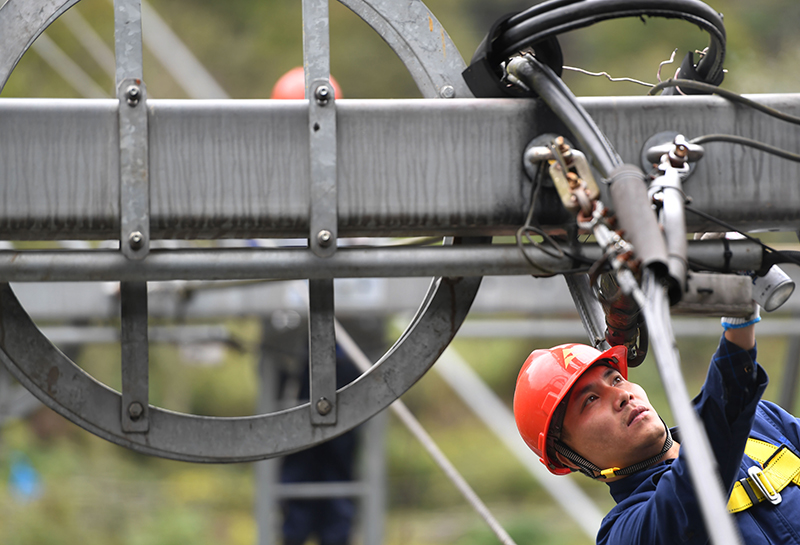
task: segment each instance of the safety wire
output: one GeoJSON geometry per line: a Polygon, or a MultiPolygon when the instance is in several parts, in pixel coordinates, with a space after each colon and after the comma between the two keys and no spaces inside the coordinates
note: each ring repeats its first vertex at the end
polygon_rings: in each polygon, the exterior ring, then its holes
{"type": "MultiPolygon", "coordinates": [[[[503,545],[517,545],[475,492],[442,451],[402,401],[397,399],[390,405],[390,409],[401,421],[422,445],[466,499],[485,521],[503,545]]],[[[335,320],[335,334],[337,342],[362,373],[366,372],[373,364],[348,333],[339,321],[335,320]]]]}

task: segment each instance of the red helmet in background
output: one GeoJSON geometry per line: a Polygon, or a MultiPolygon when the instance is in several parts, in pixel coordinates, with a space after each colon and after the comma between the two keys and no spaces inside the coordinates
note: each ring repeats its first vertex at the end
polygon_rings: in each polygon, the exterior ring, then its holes
{"type": "Polygon", "coordinates": [[[554,414],[557,408],[577,380],[594,364],[604,360],[627,380],[627,349],[623,346],[615,346],[603,352],[587,345],[571,343],[557,346],[547,350],[536,350],[529,355],[519,373],[514,394],[513,409],[517,427],[525,443],[539,456],[541,461],[552,474],[561,475],[570,473],[570,469],[566,467],[548,453],[547,440],[554,414]]]}
{"type": "MultiPolygon", "coordinates": [[[[272,90],[270,98],[275,99],[305,99],[305,77],[303,67],[296,67],[285,73],[275,84],[272,90]]],[[[331,75],[330,82],[334,90],[334,98],[342,98],[341,89],[337,81],[331,75]]]]}

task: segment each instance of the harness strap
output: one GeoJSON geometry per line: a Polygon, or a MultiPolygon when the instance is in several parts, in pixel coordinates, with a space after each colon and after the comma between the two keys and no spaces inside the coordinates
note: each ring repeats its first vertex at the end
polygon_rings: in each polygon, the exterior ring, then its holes
{"type": "Polygon", "coordinates": [[[741,479],[735,483],[728,503],[728,510],[732,513],[743,511],[758,503],[768,501],[773,504],[778,504],[781,500],[780,492],[790,483],[800,484],[800,458],[784,445],[779,447],[763,441],[749,438],[746,445],[745,454],[761,464],[762,468],[754,467],[750,468],[748,477],[741,479]]]}

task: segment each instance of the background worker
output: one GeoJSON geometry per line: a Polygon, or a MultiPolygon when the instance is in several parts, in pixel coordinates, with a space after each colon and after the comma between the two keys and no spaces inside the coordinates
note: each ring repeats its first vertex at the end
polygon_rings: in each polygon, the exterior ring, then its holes
{"type": "MultiPolygon", "coordinates": [[[[598,544],[646,544],[707,543],[708,538],[697,496],[693,489],[686,460],[680,454],[680,441],[677,431],[668,429],[654,410],[641,386],[629,382],[625,347],[619,346],[602,352],[581,344],[569,344],[532,352],[519,373],[514,398],[515,419],[523,439],[553,474],[564,475],[576,470],[607,483],[616,505],[603,520],[597,538],[598,544]]],[[[760,319],[757,305],[748,319],[723,319],[724,334],[712,359],[701,393],[694,401],[696,411],[705,427],[722,482],[731,496],[728,504],[746,544],[800,543],[800,422],[774,403],[760,400],[768,381],[765,371],[756,361],[755,323],[760,319]]]]}
{"type": "MultiPolygon", "coordinates": [[[[313,499],[284,499],[281,504],[283,518],[281,529],[283,545],[302,545],[312,539],[321,545],[346,545],[351,542],[352,527],[356,513],[356,505],[352,497],[324,497],[313,499]]],[[[337,437],[310,448],[284,456],[281,460],[280,479],[282,483],[338,483],[354,481],[356,451],[358,444],[358,430],[354,429],[337,437]]],[[[309,357],[306,352],[291,370],[282,370],[280,380],[282,397],[291,397],[298,401],[309,401],[309,357]]],[[[303,67],[299,66],[287,71],[273,86],[270,98],[301,100],[305,98],[305,75],[303,67]]],[[[356,379],[360,374],[353,363],[337,345],[336,356],[336,388],[341,388],[356,379]]],[[[330,80],[336,98],[342,98],[342,91],[337,81],[331,75],[330,80]]],[[[362,328],[354,327],[357,334],[362,328]]]]}

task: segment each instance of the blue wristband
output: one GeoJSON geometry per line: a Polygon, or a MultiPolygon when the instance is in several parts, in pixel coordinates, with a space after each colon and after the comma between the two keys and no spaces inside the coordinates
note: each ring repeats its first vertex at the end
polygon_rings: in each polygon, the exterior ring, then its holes
{"type": "Polygon", "coordinates": [[[761,321],[761,316],[756,316],[756,317],[746,322],[739,324],[734,324],[723,321],[721,322],[722,328],[726,331],[730,329],[738,329],[753,325],[761,321]]]}

